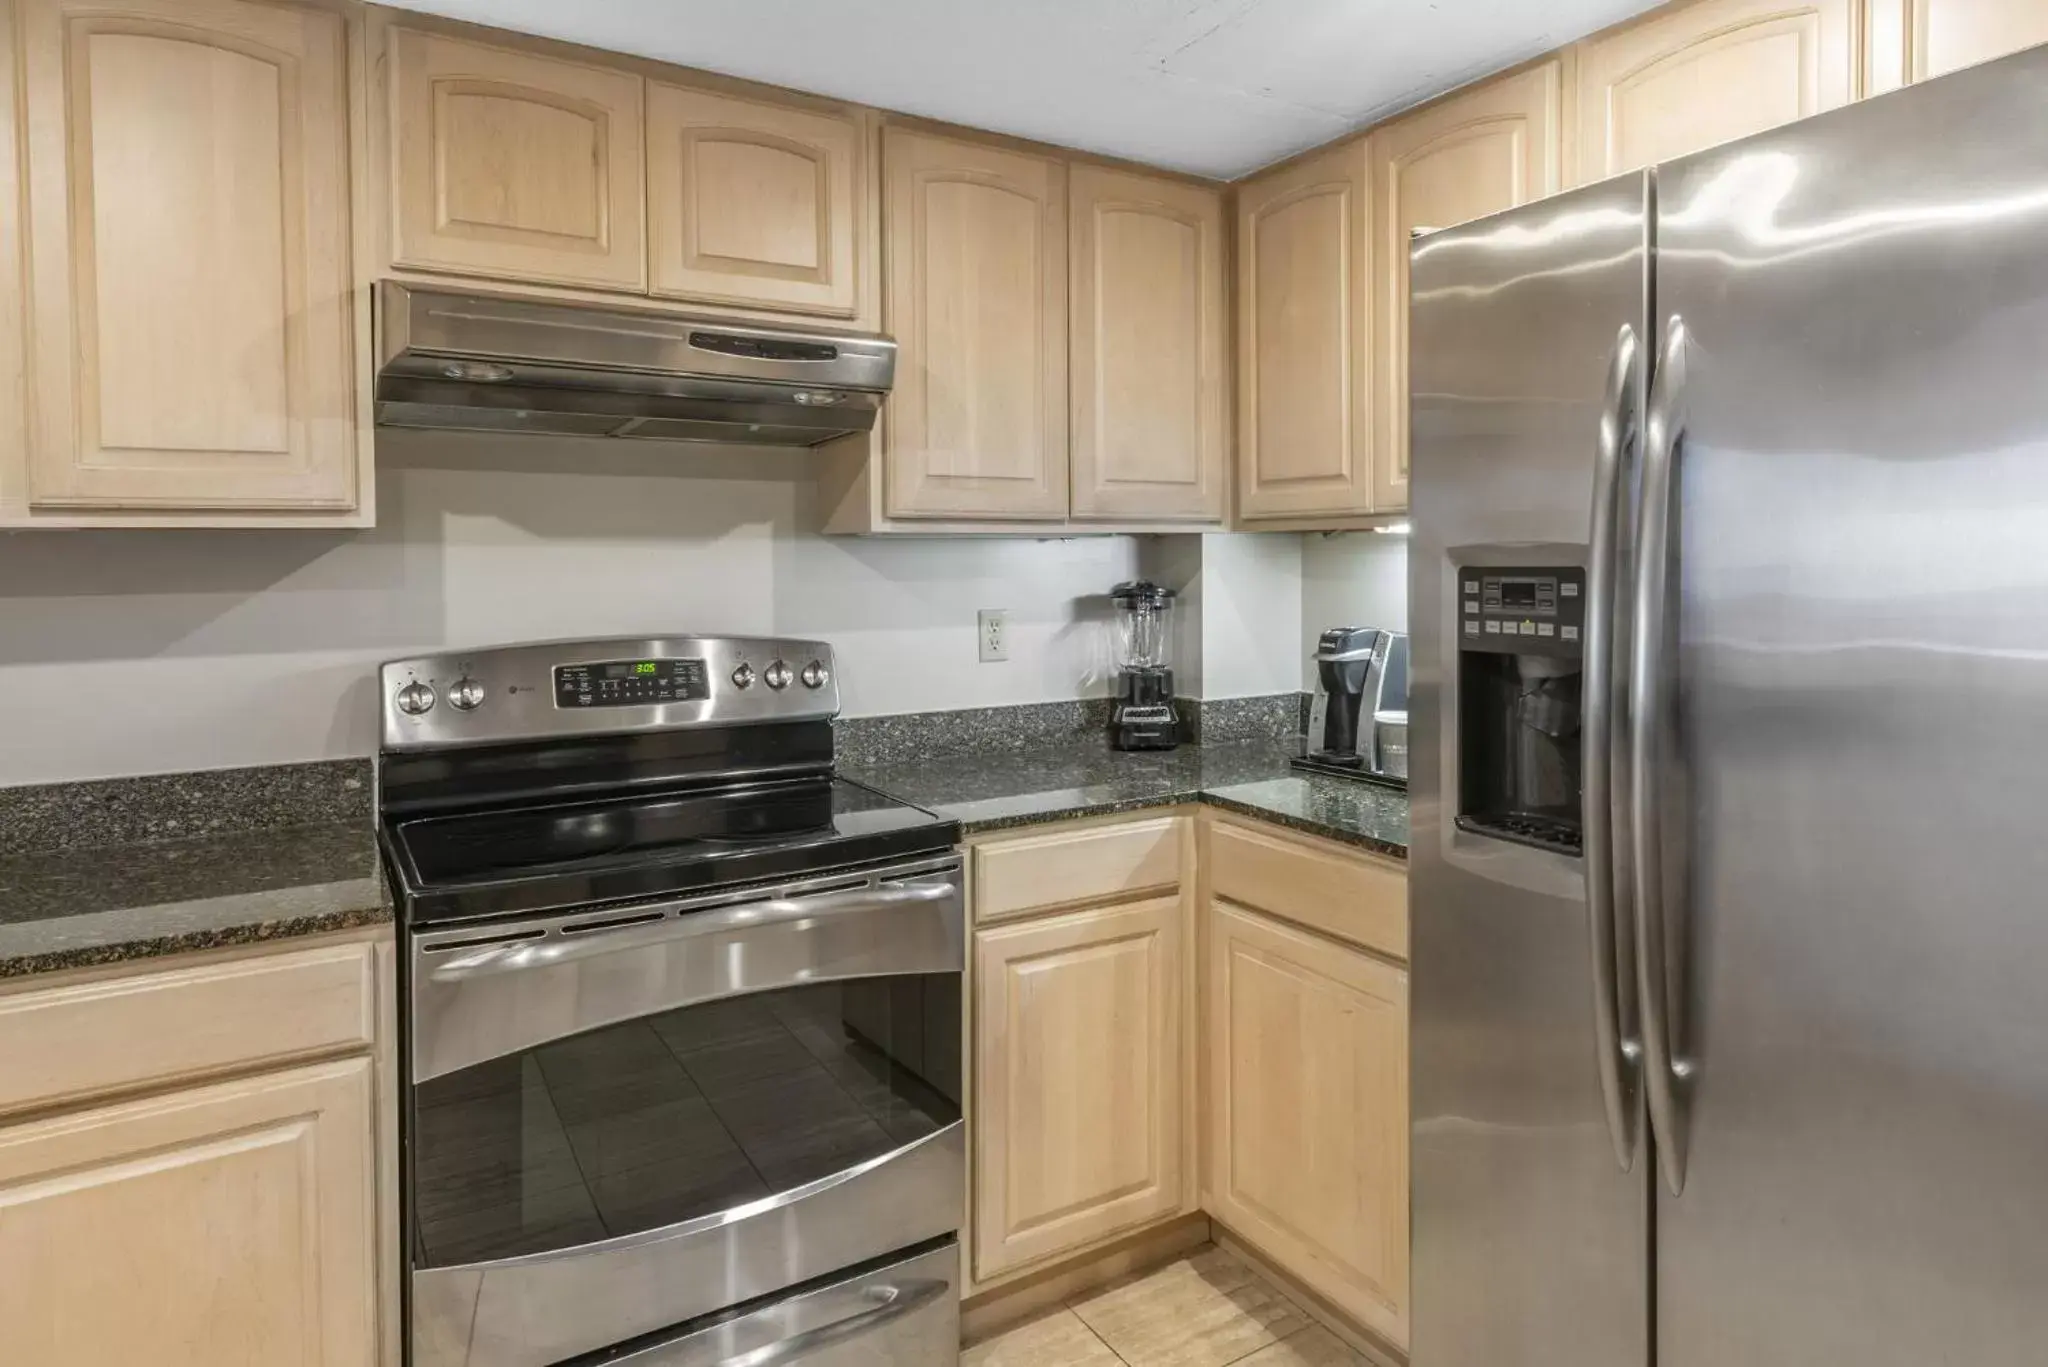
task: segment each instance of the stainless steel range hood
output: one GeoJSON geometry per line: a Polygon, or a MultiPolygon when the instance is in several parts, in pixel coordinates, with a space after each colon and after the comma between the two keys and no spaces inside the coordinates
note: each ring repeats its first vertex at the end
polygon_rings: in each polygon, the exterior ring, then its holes
{"type": "Polygon", "coordinates": [[[682,314],[533,301],[383,282],[377,284],[376,422],[382,426],[606,436],[761,445],[812,446],[852,432],[871,430],[893,377],[897,345],[886,339],[782,327],[762,327],[682,314]]]}

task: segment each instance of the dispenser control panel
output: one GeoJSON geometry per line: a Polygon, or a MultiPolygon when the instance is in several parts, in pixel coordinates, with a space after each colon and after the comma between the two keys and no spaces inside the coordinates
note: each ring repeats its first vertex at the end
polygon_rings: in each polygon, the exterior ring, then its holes
{"type": "Polygon", "coordinates": [[[1585,572],[1578,567],[1532,568],[1468,567],[1459,570],[1459,639],[1462,650],[1518,654],[1538,654],[1574,658],[1582,654],[1586,611],[1585,572]]]}

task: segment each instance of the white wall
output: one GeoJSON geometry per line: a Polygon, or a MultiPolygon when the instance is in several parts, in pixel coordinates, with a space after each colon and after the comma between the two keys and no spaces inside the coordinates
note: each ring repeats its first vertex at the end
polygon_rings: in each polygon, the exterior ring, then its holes
{"type": "Polygon", "coordinates": [[[374,664],[382,659],[456,646],[551,637],[686,630],[816,635],[836,645],[848,715],[1069,699],[1104,692],[1109,658],[1106,590],[1137,573],[1137,541],[1123,537],[1064,540],[848,540],[817,538],[807,457],[800,453],[389,432],[379,446],[379,525],[374,531],[26,532],[0,539],[0,785],[366,755],[375,742],[374,664]],[[1010,610],[1011,659],[978,664],[974,612],[986,606],[1010,610]]]}
{"type": "Polygon", "coordinates": [[[1329,536],[1311,535],[1303,538],[1301,569],[1300,665],[1303,690],[1313,691],[1317,683],[1312,658],[1321,632],[1333,626],[1367,626],[1399,631],[1408,630],[1407,561],[1409,537],[1357,531],[1329,536]]]}
{"type": "Polygon", "coordinates": [[[1202,566],[1200,580],[1202,679],[1202,698],[1261,696],[1298,690],[1302,665],[1300,651],[1302,597],[1301,590],[1303,538],[1294,534],[1212,534],[1201,537],[1202,566]]]}

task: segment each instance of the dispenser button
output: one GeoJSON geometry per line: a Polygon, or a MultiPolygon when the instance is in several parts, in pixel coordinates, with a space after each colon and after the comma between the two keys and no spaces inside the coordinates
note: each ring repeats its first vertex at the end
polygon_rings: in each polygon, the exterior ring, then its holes
{"type": "Polygon", "coordinates": [[[1497,635],[1501,633],[1502,625],[1500,622],[1493,620],[1487,620],[1484,625],[1485,633],[1491,635],[1497,635]]]}
{"type": "Polygon", "coordinates": [[[1480,623],[1475,620],[1464,622],[1464,634],[1468,636],[1476,636],[1480,634],[1480,623]]]}
{"type": "Polygon", "coordinates": [[[1465,581],[1463,585],[1463,591],[1467,594],[1474,594],[1480,592],[1480,584],[1476,581],[1465,581]]]}
{"type": "Polygon", "coordinates": [[[1467,614],[1476,615],[1480,612],[1479,602],[1475,599],[1468,599],[1464,601],[1463,611],[1467,614]]]}
{"type": "Polygon", "coordinates": [[[1567,598],[1574,598],[1579,596],[1579,584],[1572,581],[1566,581],[1561,586],[1562,595],[1567,598]]]}
{"type": "Polygon", "coordinates": [[[1537,634],[1541,637],[1550,637],[1554,635],[1555,627],[1549,623],[1542,623],[1537,625],[1537,634]]]}
{"type": "Polygon", "coordinates": [[[1562,628],[1561,636],[1564,641],[1575,641],[1579,639],[1580,631],[1579,627],[1572,625],[1567,625],[1562,628]]]}

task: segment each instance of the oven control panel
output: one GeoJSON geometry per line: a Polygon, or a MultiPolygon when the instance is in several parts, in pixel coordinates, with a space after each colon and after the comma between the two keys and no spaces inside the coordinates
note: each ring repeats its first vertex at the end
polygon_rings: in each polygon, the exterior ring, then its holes
{"type": "Polygon", "coordinates": [[[557,666],[553,672],[556,705],[563,708],[633,706],[660,703],[701,701],[710,697],[709,671],[703,658],[607,661],[557,666]]]}
{"type": "Polygon", "coordinates": [[[1578,567],[1533,568],[1467,567],[1458,571],[1460,648],[1472,651],[1576,657],[1582,653],[1585,618],[1585,572],[1578,567]]]}
{"type": "Polygon", "coordinates": [[[391,661],[380,668],[384,750],[401,751],[587,734],[825,719],[838,714],[839,695],[831,648],[823,642],[780,638],[675,636],[659,638],[550,642],[391,661]]]}

